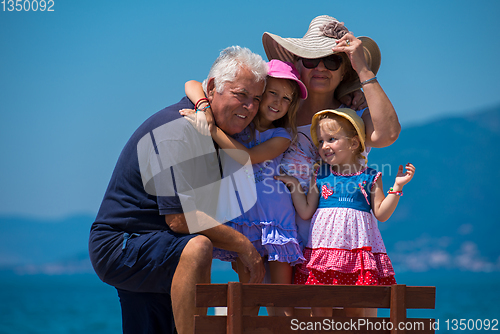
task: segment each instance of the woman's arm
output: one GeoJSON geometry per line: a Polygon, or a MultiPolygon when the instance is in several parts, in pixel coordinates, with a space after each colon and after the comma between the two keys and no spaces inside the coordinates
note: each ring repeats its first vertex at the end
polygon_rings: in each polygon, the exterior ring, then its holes
{"type": "Polygon", "coordinates": [[[368,109],[363,113],[362,118],[365,124],[366,140],[366,146],[379,148],[388,146],[395,142],[400,134],[401,128],[397,115],[391,103],[385,94],[378,82],[374,82],[366,85],[363,90],[365,94],[368,105],[368,109]]]}
{"type": "MultiPolygon", "coordinates": [[[[391,102],[376,79],[362,86],[363,90],[369,110],[362,115],[366,129],[366,145],[372,147],[385,147],[390,145],[395,142],[399,135],[401,128],[396,112],[391,102]]],[[[371,71],[366,62],[361,41],[349,33],[342,37],[338,42],[338,47],[333,48],[334,51],[345,52],[348,56],[351,62],[352,67],[357,73],[361,83],[366,81],[375,77],[375,74],[371,71]],[[345,43],[348,38],[350,42],[349,46],[345,43]]]]}
{"type": "MultiPolygon", "coordinates": [[[[375,216],[381,222],[388,220],[395,210],[399,201],[400,195],[396,194],[389,194],[386,198],[383,189],[382,179],[380,176],[377,180],[372,191],[372,209],[375,216]]],[[[395,182],[391,192],[401,192],[402,195],[403,186],[407,184],[412,178],[415,172],[415,167],[409,163],[406,166],[407,171],[403,173],[403,167],[401,164],[399,167],[395,182]]]]}
{"type": "Polygon", "coordinates": [[[307,220],[311,218],[314,214],[318,206],[319,199],[319,195],[315,180],[315,176],[311,177],[310,185],[308,194],[306,195],[299,181],[294,177],[286,175],[278,175],[274,178],[285,183],[289,189],[291,194],[292,199],[295,209],[297,213],[303,220],[307,220]]]}

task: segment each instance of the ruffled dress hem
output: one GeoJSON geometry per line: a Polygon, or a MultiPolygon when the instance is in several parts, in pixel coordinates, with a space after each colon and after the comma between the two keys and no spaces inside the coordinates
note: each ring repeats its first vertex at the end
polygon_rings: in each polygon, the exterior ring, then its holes
{"type": "Polygon", "coordinates": [[[391,261],[386,253],[372,253],[369,247],[352,250],[321,248],[317,249],[305,248],[304,253],[307,262],[297,266],[294,280],[296,284],[334,284],[357,285],[386,285],[395,284],[394,271],[391,261]]]}
{"type": "MultiPolygon", "coordinates": [[[[286,262],[293,266],[304,262],[305,260],[298,240],[296,236],[296,230],[292,229],[289,230],[284,228],[274,221],[256,222],[249,222],[247,219],[235,222],[229,222],[225,224],[231,227],[246,236],[252,243],[262,257],[266,257],[270,261],[286,262]]],[[[214,248],[212,257],[220,260],[234,262],[238,256],[237,253],[216,248],[214,248]]]]}
{"type": "Polygon", "coordinates": [[[377,277],[376,273],[370,270],[355,272],[357,273],[344,273],[336,271],[328,271],[325,273],[316,270],[312,270],[306,275],[300,272],[296,272],[294,279],[294,284],[319,285],[329,284],[330,285],[389,285],[396,284],[395,278],[393,275],[385,277],[377,277]]]}

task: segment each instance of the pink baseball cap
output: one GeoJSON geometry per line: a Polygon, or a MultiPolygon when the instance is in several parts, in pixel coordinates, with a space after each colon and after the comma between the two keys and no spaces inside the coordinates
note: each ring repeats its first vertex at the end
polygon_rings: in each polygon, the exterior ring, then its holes
{"type": "Polygon", "coordinates": [[[274,59],[268,62],[268,76],[281,79],[288,79],[293,80],[297,82],[300,88],[300,98],[305,99],[307,98],[307,89],[299,78],[299,74],[297,70],[292,63],[274,59]]]}

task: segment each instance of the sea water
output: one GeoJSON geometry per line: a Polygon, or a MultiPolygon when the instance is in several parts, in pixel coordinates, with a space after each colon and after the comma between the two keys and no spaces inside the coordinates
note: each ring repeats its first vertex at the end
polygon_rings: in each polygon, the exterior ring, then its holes
{"type": "MultiPolygon", "coordinates": [[[[83,334],[121,334],[121,317],[118,297],[115,289],[103,283],[93,273],[66,275],[21,275],[8,271],[2,271],[0,275],[0,334],[60,334],[64,333],[83,334]]],[[[481,319],[500,319],[500,281],[498,273],[439,272],[412,273],[408,272],[396,275],[398,283],[409,285],[436,286],[436,310],[409,310],[408,315],[412,317],[426,317],[438,319],[440,324],[439,333],[448,333],[465,332],[458,330],[446,330],[446,323],[456,319],[474,320],[481,319]]],[[[218,283],[237,280],[237,277],[228,264],[215,263],[211,281],[218,283]]],[[[388,317],[388,310],[379,310],[379,315],[388,317]]]]}
{"type": "Polygon", "coordinates": [[[0,334],[22,334],[26,333],[51,334],[73,333],[78,334],[102,334],[121,333],[121,318],[120,309],[116,289],[101,282],[95,274],[55,275],[19,275],[9,272],[0,272],[0,334]]]}

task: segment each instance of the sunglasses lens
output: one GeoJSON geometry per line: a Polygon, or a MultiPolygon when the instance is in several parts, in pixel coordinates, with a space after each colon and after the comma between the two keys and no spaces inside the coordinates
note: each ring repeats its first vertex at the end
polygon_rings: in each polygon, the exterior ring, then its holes
{"type": "Polygon", "coordinates": [[[305,68],[311,69],[315,68],[319,65],[320,61],[323,61],[325,67],[329,70],[334,71],[338,70],[342,62],[342,57],[338,55],[332,55],[324,58],[320,58],[312,59],[301,58],[302,63],[305,68]]]}
{"type": "Polygon", "coordinates": [[[325,67],[329,70],[334,71],[338,70],[341,65],[342,61],[342,57],[337,55],[331,55],[331,56],[323,58],[323,60],[325,67]]]}
{"type": "Polygon", "coordinates": [[[321,59],[311,59],[301,58],[303,66],[309,69],[311,69],[317,67],[321,59]]]}

